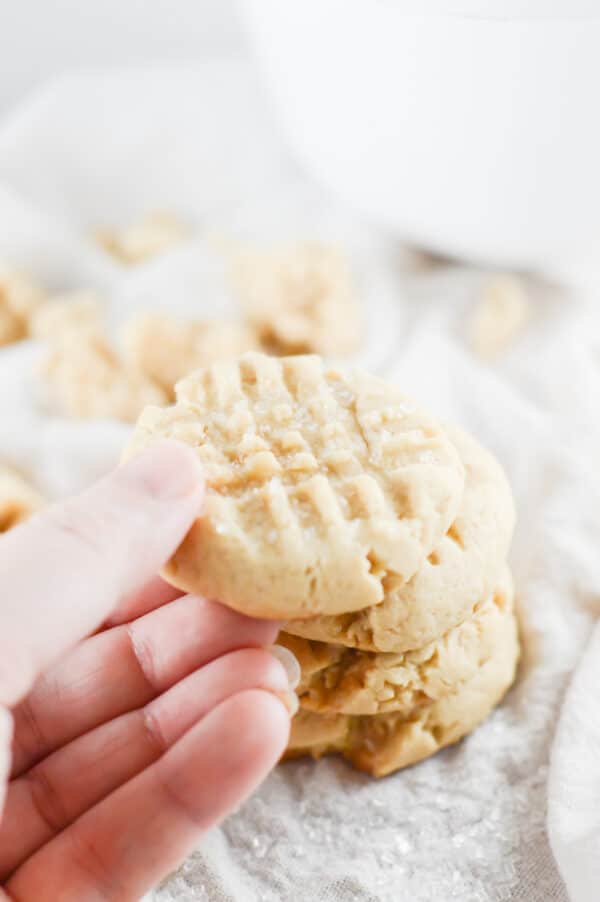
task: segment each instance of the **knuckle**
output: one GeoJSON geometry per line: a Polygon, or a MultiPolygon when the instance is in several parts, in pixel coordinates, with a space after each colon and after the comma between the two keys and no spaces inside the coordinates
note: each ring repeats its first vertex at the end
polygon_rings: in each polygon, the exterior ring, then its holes
{"type": "Polygon", "coordinates": [[[80,898],[97,898],[105,900],[122,900],[130,897],[120,880],[118,870],[105,862],[93,835],[89,836],[84,829],[68,831],[70,841],[69,858],[69,867],[82,875],[86,893],[80,898]]]}
{"type": "Polygon", "coordinates": [[[142,723],[142,727],[145,739],[151,750],[155,758],[160,757],[168,749],[168,744],[162,730],[159,718],[154,713],[149,706],[141,710],[142,723]]]}
{"type": "Polygon", "coordinates": [[[15,763],[19,766],[20,762],[30,762],[36,760],[45,746],[45,739],[33,701],[33,694],[25,697],[13,711],[14,725],[14,755],[15,763]]]}
{"type": "Polygon", "coordinates": [[[207,825],[207,813],[204,809],[201,801],[180,791],[178,783],[172,773],[157,766],[155,774],[157,792],[161,793],[167,807],[177,812],[197,829],[205,829],[207,825]]]}
{"type": "Polygon", "coordinates": [[[282,682],[279,678],[283,670],[282,666],[268,650],[263,648],[247,648],[233,653],[239,658],[235,663],[241,673],[244,673],[247,677],[246,683],[253,682],[259,683],[282,682]]]}
{"type": "Polygon", "coordinates": [[[144,638],[134,622],[126,625],[125,629],[132,655],[140,673],[153,696],[159,688],[159,681],[158,677],[154,650],[151,642],[144,638]]]}
{"type": "Polygon", "coordinates": [[[49,507],[39,518],[61,538],[95,554],[105,550],[106,536],[110,536],[112,527],[111,518],[106,511],[98,510],[86,510],[74,504],[65,504],[49,507]]]}
{"type": "Polygon", "coordinates": [[[38,767],[31,770],[26,776],[32,803],[40,819],[52,835],[58,833],[66,823],[65,811],[58,790],[48,777],[43,767],[38,767]]]}
{"type": "Polygon", "coordinates": [[[8,707],[15,706],[35,680],[35,667],[29,650],[24,647],[24,643],[18,644],[14,641],[8,641],[8,637],[0,637],[0,703],[8,707]]]}

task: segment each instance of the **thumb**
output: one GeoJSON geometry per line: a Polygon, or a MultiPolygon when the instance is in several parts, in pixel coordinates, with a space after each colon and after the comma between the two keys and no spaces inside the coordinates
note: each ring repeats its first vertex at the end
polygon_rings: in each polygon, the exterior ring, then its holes
{"type": "Polygon", "coordinates": [[[145,583],[164,565],[200,512],[203,493],[203,481],[200,466],[192,450],[183,445],[168,441],[155,444],[80,495],[48,509],[0,539],[0,704],[11,706],[27,692],[39,672],[63,650],[97,628],[123,597],[145,583]]]}

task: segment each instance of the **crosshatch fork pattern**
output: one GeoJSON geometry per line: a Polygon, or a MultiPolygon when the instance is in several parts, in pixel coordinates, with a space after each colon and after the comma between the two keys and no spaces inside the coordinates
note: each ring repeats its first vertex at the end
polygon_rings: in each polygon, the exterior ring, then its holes
{"type": "MultiPolygon", "coordinates": [[[[463,468],[455,448],[442,430],[395,389],[366,374],[328,369],[318,357],[304,356],[280,359],[249,352],[236,361],[222,362],[193,374],[177,385],[177,405],[165,410],[149,409],[139,421],[138,441],[166,435],[192,443],[205,467],[211,495],[209,509],[214,533],[251,549],[254,556],[267,553],[270,545],[279,553],[303,558],[303,566],[316,571],[326,564],[335,565],[334,549],[346,549],[338,558],[338,568],[352,547],[361,562],[366,590],[355,599],[340,598],[338,603],[348,611],[375,603],[383,597],[382,580],[390,573],[408,580],[448,528],[458,509],[464,484],[463,468]]],[[[317,575],[309,594],[314,597],[320,581],[317,575]]]]}
{"type": "Polygon", "coordinates": [[[465,484],[459,514],[440,542],[406,584],[391,576],[384,580],[385,599],[379,604],[358,612],[288,622],[285,628],[287,632],[310,639],[360,648],[366,651],[402,652],[423,646],[472,615],[477,604],[492,592],[506,561],[515,522],[515,509],[511,490],[503,470],[494,458],[474,439],[455,427],[448,427],[447,434],[460,454],[465,470],[465,484]]]}

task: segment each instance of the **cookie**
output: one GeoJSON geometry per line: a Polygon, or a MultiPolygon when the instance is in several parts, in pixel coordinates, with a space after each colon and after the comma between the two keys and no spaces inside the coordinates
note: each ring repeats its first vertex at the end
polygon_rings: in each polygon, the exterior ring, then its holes
{"type": "Polygon", "coordinates": [[[160,388],[138,374],[126,369],[106,338],[96,331],[76,330],[65,335],[53,345],[42,366],[41,376],[44,390],[50,401],[63,415],[76,418],[111,418],[129,422],[134,421],[146,404],[166,403],[166,397],[160,388]]]}
{"type": "Polygon", "coordinates": [[[43,499],[29,484],[22,476],[7,466],[0,465],[0,533],[6,532],[26,519],[43,506],[43,499]]]}
{"type": "Polygon", "coordinates": [[[519,646],[516,619],[510,614],[509,627],[489,658],[477,671],[473,677],[456,691],[427,706],[419,706],[409,713],[401,712],[379,714],[372,716],[356,716],[341,714],[321,714],[301,708],[293,719],[290,740],[284,759],[310,754],[314,759],[332,753],[340,753],[359,769],[379,777],[415,763],[458,741],[473,730],[496,706],[513,682],[519,655],[519,646]]]}
{"type": "Polygon", "coordinates": [[[421,647],[455,627],[472,614],[474,607],[493,591],[504,567],[514,527],[515,515],[512,493],[502,469],[494,457],[472,438],[457,428],[446,429],[461,458],[465,469],[465,486],[460,508],[451,528],[409,581],[395,585],[395,578],[387,578],[385,599],[379,604],[357,612],[290,622],[285,625],[286,632],[310,639],[354,647],[369,651],[400,652],[421,647]]]}
{"type": "Polygon", "coordinates": [[[44,340],[61,340],[65,335],[74,331],[98,331],[102,328],[103,314],[102,304],[92,292],[79,291],[53,297],[36,309],[30,320],[30,333],[33,338],[44,340]]]}
{"type": "Polygon", "coordinates": [[[304,639],[281,632],[277,641],[293,652],[300,664],[302,676],[297,692],[301,707],[317,712],[368,715],[396,711],[408,714],[419,707],[428,705],[446,696],[474,677],[479,668],[491,657],[497,645],[505,643],[512,627],[513,607],[513,592],[508,570],[493,595],[479,606],[473,616],[438,639],[419,649],[402,653],[372,653],[304,639]]]}
{"type": "Polygon", "coordinates": [[[525,329],[531,317],[531,302],[521,279],[507,274],[501,274],[492,277],[485,286],[481,297],[471,315],[468,325],[468,343],[475,354],[485,360],[491,360],[511,345],[525,329]]]}
{"type": "Polygon", "coordinates": [[[174,385],[190,372],[219,360],[235,357],[256,345],[255,337],[249,329],[235,322],[214,320],[184,320],[165,313],[147,312],[134,317],[124,326],[122,337],[124,359],[131,368],[159,386],[171,401],[175,398],[174,385]]]}
{"type": "Polygon", "coordinates": [[[6,345],[25,338],[29,335],[29,322],[36,309],[43,303],[45,296],[43,292],[35,282],[26,274],[0,263],[0,346],[6,345]]]}
{"type": "Polygon", "coordinates": [[[188,227],[176,216],[167,212],[157,212],[148,214],[137,221],[123,228],[101,228],[95,230],[94,237],[98,244],[119,261],[128,264],[136,264],[158,255],[185,239],[188,235],[188,227]]]}
{"type": "Polygon", "coordinates": [[[165,577],[178,588],[215,598],[246,614],[277,619],[358,610],[382,601],[388,581],[403,583],[411,578],[456,517],[464,486],[464,469],[457,452],[441,427],[411,404],[397,389],[365,373],[328,368],[316,355],[278,359],[251,352],[234,361],[218,363],[177,384],[177,405],[163,410],[151,408],[142,413],[127,456],[158,439],[170,437],[192,444],[205,468],[207,487],[206,507],[165,569],[165,577]]]}
{"type": "Polygon", "coordinates": [[[236,256],[233,268],[233,280],[247,320],[257,331],[268,350],[278,354],[314,353],[344,357],[359,348],[362,324],[350,267],[344,253],[337,246],[316,242],[305,242],[270,251],[248,250],[236,256]]]}

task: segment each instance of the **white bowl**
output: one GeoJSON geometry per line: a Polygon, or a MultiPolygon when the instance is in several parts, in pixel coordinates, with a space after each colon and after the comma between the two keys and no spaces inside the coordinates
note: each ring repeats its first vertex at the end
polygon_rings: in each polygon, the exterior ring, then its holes
{"type": "Polygon", "coordinates": [[[600,244],[600,118],[597,111],[600,82],[600,8],[596,0],[280,0],[240,0],[287,136],[301,161],[317,177],[371,217],[403,238],[444,253],[497,264],[545,267],[584,255],[588,247],[600,244]]]}

